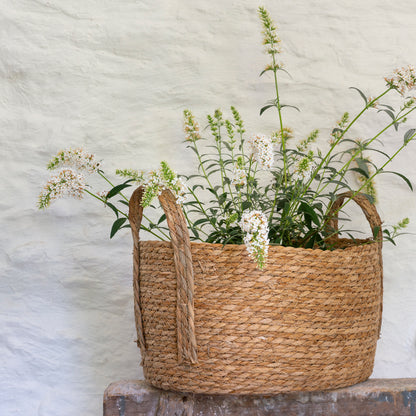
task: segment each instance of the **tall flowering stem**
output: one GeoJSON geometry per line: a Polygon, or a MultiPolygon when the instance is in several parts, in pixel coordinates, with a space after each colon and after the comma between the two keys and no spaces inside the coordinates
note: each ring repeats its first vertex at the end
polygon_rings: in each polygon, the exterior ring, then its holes
{"type": "MultiPolygon", "coordinates": [[[[329,159],[332,153],[336,147],[344,137],[350,129],[357,121],[371,106],[367,104],[354,118],[347,126],[338,136],[332,144],[330,149],[318,166],[314,173],[313,173],[306,186],[307,187],[310,185],[318,173],[320,169],[324,166],[329,159]]],[[[389,92],[393,88],[387,88],[384,92],[374,99],[374,101],[377,101],[389,92]]]]}
{"type": "MultiPolygon", "coordinates": [[[[364,150],[369,147],[369,145],[379,138],[384,132],[396,124],[406,119],[407,116],[416,109],[415,106],[408,111],[404,114],[390,123],[384,128],[364,144],[355,151],[350,158],[337,172],[337,179],[342,182],[352,162],[357,159],[357,158],[362,152],[364,150]]],[[[318,195],[322,193],[325,188],[330,184],[328,183],[322,187],[318,187],[316,194],[318,195]]],[[[334,193],[339,189],[340,185],[338,183],[335,188],[334,193]]]]}
{"type": "Polygon", "coordinates": [[[278,111],[281,136],[281,142],[283,157],[284,182],[286,187],[287,181],[286,139],[284,131],[279,93],[277,75],[277,71],[282,68],[276,61],[276,55],[281,52],[280,45],[281,40],[278,37],[276,33],[277,29],[268,12],[264,7],[259,7],[259,15],[263,25],[264,30],[263,32],[264,38],[263,42],[266,47],[266,52],[272,56],[272,65],[267,67],[266,70],[271,70],[273,73],[276,97],[276,101],[275,105],[278,111]]]}
{"type": "MultiPolygon", "coordinates": [[[[307,192],[313,181],[323,167],[326,167],[331,155],[346,134],[351,128],[369,108],[372,108],[372,103],[377,101],[384,96],[393,89],[390,85],[385,91],[364,106],[364,107],[345,128],[336,135],[331,143],[331,147],[327,153],[322,159],[306,183],[302,192],[297,201],[293,206],[291,210],[292,214],[298,210],[300,203],[301,198],[303,198],[306,192],[307,192]]],[[[320,196],[321,189],[320,191],[315,193],[315,197],[313,199],[320,196]]]]}
{"type": "MultiPolygon", "coordinates": [[[[404,142],[386,162],[374,173],[355,191],[353,193],[349,198],[345,200],[341,206],[333,213],[336,214],[340,211],[363,189],[379,174],[382,173],[384,168],[403,150],[408,144],[411,141],[416,137],[416,130],[408,139],[404,141],[404,142]]],[[[329,220],[329,218],[323,223],[323,227],[325,227],[329,220]]]]}

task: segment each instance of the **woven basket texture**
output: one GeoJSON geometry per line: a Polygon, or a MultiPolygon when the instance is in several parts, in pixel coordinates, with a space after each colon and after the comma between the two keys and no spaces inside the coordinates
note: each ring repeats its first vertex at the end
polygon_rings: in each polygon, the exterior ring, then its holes
{"type": "MultiPolygon", "coordinates": [[[[368,240],[353,245],[350,240],[339,240],[337,244],[342,247],[333,251],[275,246],[270,246],[267,267],[261,272],[247,253],[244,245],[226,245],[202,243],[184,243],[190,251],[177,255],[176,239],[186,240],[187,233],[173,227],[169,212],[169,207],[180,217],[180,212],[175,208],[173,196],[166,190],[161,200],[167,214],[173,242],[139,241],[138,236],[140,221],[136,221],[141,193],[140,189],[131,197],[131,222],[135,238],[134,269],[135,306],[138,343],[141,348],[145,378],[152,385],[163,389],[187,392],[218,394],[268,394],[295,391],[307,391],[331,389],[351,385],[365,380],[371,375],[381,319],[382,289],[381,243],[368,240]],[[180,273],[192,274],[183,298],[180,273]],[[178,261],[188,265],[178,270],[178,261]]],[[[380,221],[374,208],[356,197],[372,227],[380,221]]]]}

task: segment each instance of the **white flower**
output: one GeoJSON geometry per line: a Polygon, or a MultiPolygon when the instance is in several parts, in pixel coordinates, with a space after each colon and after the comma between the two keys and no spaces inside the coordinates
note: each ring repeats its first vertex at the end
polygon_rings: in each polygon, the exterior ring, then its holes
{"type": "Polygon", "coordinates": [[[395,88],[403,95],[407,92],[411,90],[416,88],[416,71],[413,65],[407,65],[409,66],[396,69],[393,74],[390,78],[385,78],[386,82],[391,86],[395,88]]]}
{"type": "Polygon", "coordinates": [[[190,110],[184,110],[184,124],[185,140],[188,141],[195,141],[200,139],[201,138],[200,134],[200,130],[198,122],[195,119],[193,115],[190,110]]]}
{"type": "Polygon", "coordinates": [[[68,197],[79,199],[83,198],[83,193],[86,186],[85,178],[82,174],[78,173],[72,169],[67,168],[62,170],[56,175],[52,176],[45,186],[39,197],[39,208],[43,209],[49,206],[51,202],[59,198],[68,197]]]}
{"type": "Polygon", "coordinates": [[[251,152],[254,158],[260,165],[264,169],[270,169],[272,166],[274,158],[273,149],[273,144],[271,138],[267,136],[257,134],[259,135],[252,136],[248,141],[248,143],[251,147],[251,152]]]}
{"type": "Polygon", "coordinates": [[[314,164],[310,164],[306,169],[302,170],[296,170],[293,176],[294,180],[296,181],[300,180],[304,182],[308,182],[311,178],[312,174],[314,171],[316,167],[314,164]]]}
{"type": "Polygon", "coordinates": [[[48,169],[52,170],[61,167],[65,166],[70,167],[77,169],[81,171],[85,171],[89,173],[93,173],[98,171],[100,163],[95,160],[95,155],[86,153],[81,147],[76,149],[67,149],[60,152],[50,161],[48,165],[48,169]]]}
{"type": "Polygon", "coordinates": [[[260,211],[255,210],[251,211],[245,211],[242,216],[239,226],[245,234],[244,241],[248,252],[252,258],[256,261],[259,268],[263,269],[267,258],[269,243],[268,235],[269,231],[267,219],[266,215],[260,211]]]}
{"type": "Polygon", "coordinates": [[[141,203],[143,207],[149,206],[154,198],[162,193],[163,190],[170,189],[176,198],[176,201],[179,205],[187,201],[187,187],[182,179],[178,177],[176,173],[170,169],[166,162],[162,161],[159,169],[155,171],[151,171],[145,175],[143,182],[145,189],[141,203]]]}
{"type": "Polygon", "coordinates": [[[247,181],[246,173],[244,169],[241,168],[236,164],[233,169],[231,180],[231,183],[234,185],[242,186],[246,185],[247,181]]]}

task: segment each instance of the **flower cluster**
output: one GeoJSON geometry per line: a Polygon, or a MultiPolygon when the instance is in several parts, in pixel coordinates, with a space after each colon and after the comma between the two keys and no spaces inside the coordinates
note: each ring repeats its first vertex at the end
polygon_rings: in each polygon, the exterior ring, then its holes
{"type": "Polygon", "coordinates": [[[145,180],[145,172],[132,169],[122,169],[124,170],[117,169],[116,172],[117,175],[131,179],[140,184],[142,184],[145,180]]]}
{"type": "Polygon", "coordinates": [[[39,197],[38,205],[40,209],[46,209],[51,203],[51,202],[59,198],[70,197],[78,199],[82,198],[86,185],[84,176],[70,168],[64,168],[56,175],[52,176],[45,186],[39,197]]]}
{"type": "Polygon", "coordinates": [[[245,211],[242,215],[239,225],[244,233],[245,233],[244,240],[247,250],[252,258],[256,261],[259,268],[262,269],[265,265],[268,253],[269,241],[268,235],[269,231],[267,218],[265,214],[257,210],[245,211]]]}
{"type": "Polygon", "coordinates": [[[283,127],[283,129],[280,129],[272,133],[272,137],[271,138],[273,143],[280,143],[285,140],[285,142],[294,137],[293,132],[293,130],[289,127],[283,127]]]}
{"type": "Polygon", "coordinates": [[[251,147],[251,151],[254,158],[259,164],[263,169],[269,169],[272,167],[274,158],[273,149],[273,144],[271,138],[267,136],[257,134],[259,135],[252,136],[248,141],[248,143],[251,147]]]}
{"type": "Polygon", "coordinates": [[[319,133],[319,130],[316,129],[312,131],[307,138],[303,140],[296,146],[298,151],[301,152],[303,152],[308,149],[309,146],[316,141],[317,138],[319,133]]]}
{"type": "Polygon", "coordinates": [[[391,77],[386,77],[385,80],[389,86],[393,87],[399,91],[401,95],[405,95],[409,91],[416,88],[416,71],[414,66],[408,65],[409,66],[396,69],[391,77]]]}
{"type": "Polygon", "coordinates": [[[337,142],[343,138],[344,132],[345,127],[348,125],[349,119],[349,113],[345,112],[342,117],[341,120],[337,121],[336,126],[332,131],[331,134],[330,145],[332,146],[337,143],[337,142]]]}
{"type": "Polygon", "coordinates": [[[66,197],[71,197],[81,199],[84,191],[88,192],[84,173],[90,174],[99,172],[100,163],[96,159],[94,155],[86,152],[81,148],[75,149],[67,149],[59,152],[55,157],[51,159],[47,166],[47,170],[55,170],[62,167],[60,172],[50,178],[40,195],[38,204],[40,209],[47,208],[55,199],[66,197]]]}
{"type": "Polygon", "coordinates": [[[199,124],[198,123],[195,119],[192,113],[188,110],[184,110],[184,122],[185,140],[188,141],[195,141],[201,139],[200,132],[199,124]]]}
{"type": "Polygon", "coordinates": [[[310,179],[312,174],[316,168],[316,166],[314,162],[314,155],[313,151],[309,151],[307,155],[299,160],[296,165],[296,169],[294,173],[294,177],[295,181],[296,181],[300,180],[304,182],[309,180],[310,179]]]}
{"type": "Polygon", "coordinates": [[[181,204],[186,201],[186,196],[187,188],[182,179],[178,177],[174,171],[172,171],[165,161],[162,161],[158,170],[150,171],[145,177],[141,184],[145,187],[145,189],[141,203],[143,207],[151,206],[150,205],[154,198],[161,194],[162,190],[169,189],[175,195],[177,203],[181,204]]]}
{"type": "Polygon", "coordinates": [[[48,169],[51,170],[66,166],[90,173],[94,173],[98,171],[100,164],[99,162],[95,160],[95,155],[86,153],[81,147],[76,149],[68,149],[61,151],[51,160],[47,166],[48,169]]]}
{"type": "Polygon", "coordinates": [[[233,168],[232,174],[231,181],[232,184],[238,186],[245,186],[247,182],[247,176],[245,170],[240,167],[238,163],[236,163],[233,168]]]}
{"type": "Polygon", "coordinates": [[[282,52],[279,45],[281,41],[277,35],[276,31],[277,29],[270,16],[266,9],[262,7],[259,7],[259,16],[262,22],[263,26],[263,33],[264,37],[263,42],[266,47],[266,52],[273,55],[282,52]]]}

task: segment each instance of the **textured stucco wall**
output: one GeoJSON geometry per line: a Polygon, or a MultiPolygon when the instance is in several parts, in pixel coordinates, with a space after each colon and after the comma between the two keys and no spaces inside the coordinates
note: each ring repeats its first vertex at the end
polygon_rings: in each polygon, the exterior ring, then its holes
{"type": "MultiPolygon", "coordinates": [[[[44,167],[51,155],[67,145],[81,145],[104,160],[104,168],[110,173],[119,167],[152,168],[163,158],[183,173],[191,172],[193,161],[182,145],[182,109],[190,107],[200,119],[216,108],[236,105],[245,119],[248,133],[269,132],[277,126],[271,112],[260,118],[257,111],[272,95],[271,79],[257,77],[268,58],[262,53],[260,29],[256,15],[257,1],[125,0],[121,2],[106,0],[0,0],[0,212],[2,236],[0,242],[0,414],[29,416],[100,415],[103,390],[112,380],[142,377],[135,340],[131,282],[131,243],[129,233],[108,239],[112,213],[89,200],[59,202],[47,212],[39,212],[35,207],[39,189],[47,177],[44,167]]],[[[383,77],[400,65],[416,62],[414,18],[416,3],[409,0],[393,3],[389,0],[313,1],[268,0],[263,2],[277,21],[284,48],[282,59],[293,78],[283,77],[281,91],[286,101],[303,109],[301,113],[288,112],[286,121],[300,138],[314,128],[320,128],[322,140],[327,140],[330,130],[343,111],[353,111],[362,105],[359,97],[347,87],[356,85],[371,95],[383,88],[383,77]]],[[[404,236],[398,247],[384,246],[385,281],[384,320],[376,358],[374,377],[416,377],[416,287],[415,236],[404,236]]],[[[379,180],[379,212],[388,224],[407,216],[412,220],[409,231],[416,232],[416,197],[398,179],[386,176],[379,180]]],[[[416,184],[415,144],[393,164],[416,184]]],[[[385,135],[385,148],[391,151],[402,136],[385,135]]],[[[369,120],[355,134],[365,136],[377,126],[369,120]]]]}

